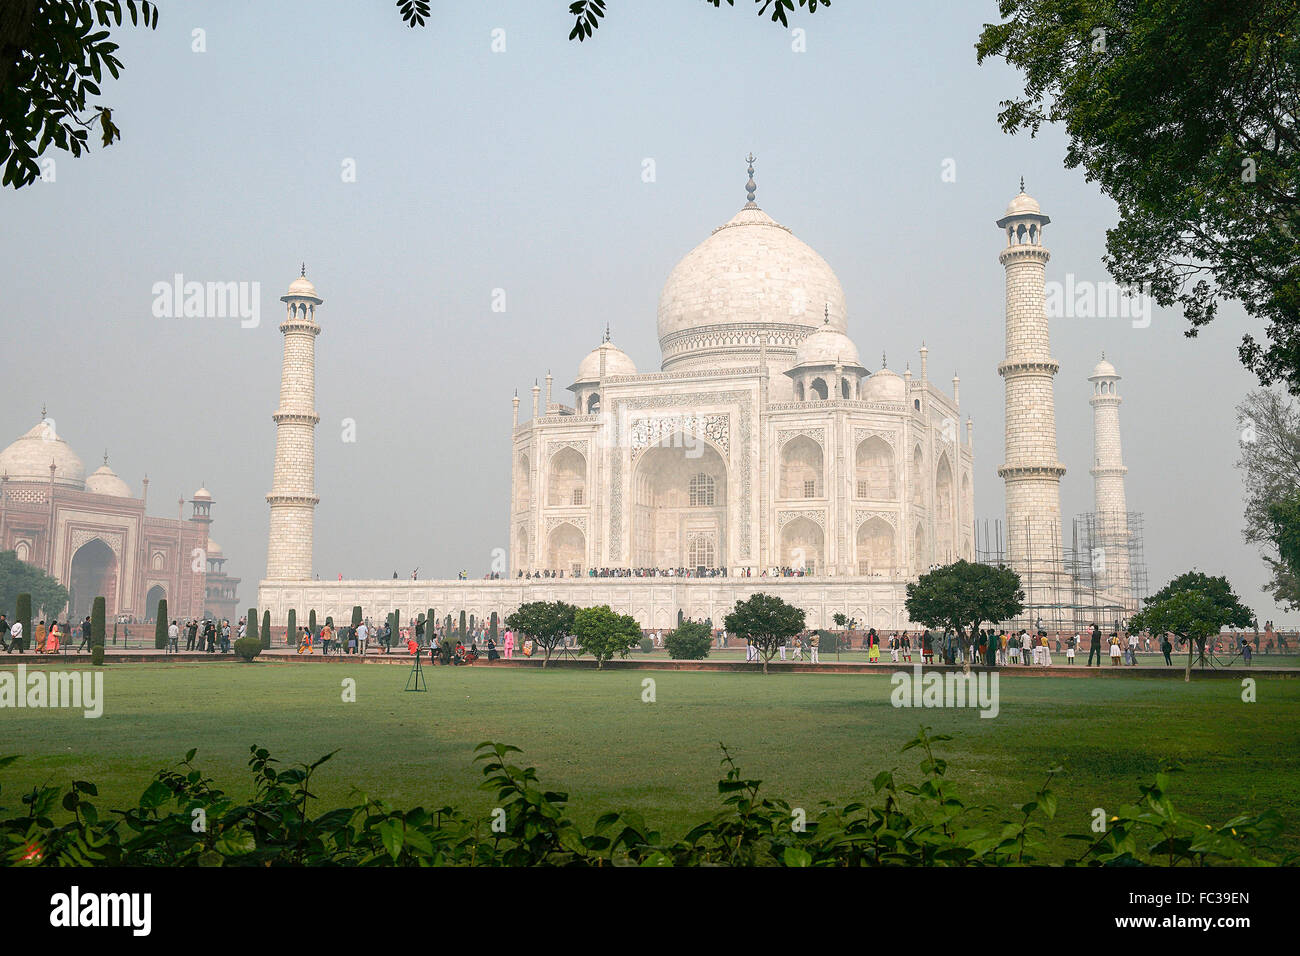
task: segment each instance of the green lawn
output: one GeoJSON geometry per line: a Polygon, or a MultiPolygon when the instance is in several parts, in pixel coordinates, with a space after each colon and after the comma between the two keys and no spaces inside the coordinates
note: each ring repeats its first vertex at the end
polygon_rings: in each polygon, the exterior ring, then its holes
{"type": "Polygon", "coordinates": [[[769,791],[813,812],[821,800],[843,802],[864,792],[876,771],[897,766],[914,778],[918,755],[898,751],[922,722],[956,738],[945,746],[951,776],[974,801],[1010,804],[1027,799],[1049,765],[1063,763],[1068,774],[1058,781],[1060,832],[1083,832],[1092,809],[1131,801],[1165,756],[1179,757],[1189,771],[1176,777],[1175,803],[1217,821],[1245,809],[1278,808],[1290,822],[1285,848],[1300,849],[1300,766],[1294,758],[1300,680],[1261,679],[1256,703],[1244,704],[1238,681],[1207,678],[1188,685],[1167,678],[1085,679],[1005,676],[998,718],[980,719],[976,710],[910,710],[891,707],[889,676],[759,674],[426,667],[429,693],[403,693],[408,669],[394,666],[207,663],[189,664],[115,664],[105,669],[105,715],[91,721],[75,710],[0,710],[6,734],[0,753],[21,753],[23,758],[0,772],[0,803],[15,809],[21,787],[84,778],[99,784],[101,809],[135,800],[153,773],[197,746],[199,765],[233,793],[246,793],[245,764],[250,743],[266,746],[288,764],[340,750],[323,770],[315,791],[326,801],[345,799],[353,788],[401,805],[452,806],[484,814],[493,806],[472,763],[474,744],[489,739],[520,745],[546,785],[567,791],[582,822],[610,808],[638,808],[651,822],[676,835],[717,807],[718,741],[726,742],[747,775],[761,777],[769,791]],[[342,702],[340,681],[356,678],[357,703],[342,702]],[[657,702],[642,703],[642,679],[655,679],[657,702]]]}

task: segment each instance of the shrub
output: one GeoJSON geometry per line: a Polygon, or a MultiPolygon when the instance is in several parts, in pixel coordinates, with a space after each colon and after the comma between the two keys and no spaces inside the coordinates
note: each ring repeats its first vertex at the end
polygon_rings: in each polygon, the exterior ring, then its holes
{"type": "Polygon", "coordinates": [[[361,606],[354,606],[352,610],[352,615],[351,626],[355,628],[361,624],[363,619],[363,615],[361,606]]]}
{"type": "Polygon", "coordinates": [[[665,646],[671,658],[682,660],[701,660],[707,657],[712,644],[712,636],[709,628],[700,622],[685,621],[665,639],[665,646]]]}
{"type": "MultiPolygon", "coordinates": [[[[964,800],[934,745],[952,738],[923,729],[903,750],[918,749],[920,777],[905,781],[902,771],[879,772],[865,787],[869,795],[842,806],[825,801],[806,827],[792,829],[792,803],[762,791],[760,779],[748,779],[723,747],[724,778],[718,784],[722,807],[674,842],[633,810],[609,812],[584,833],[568,804],[568,795],[542,785],[535,767],[520,767],[519,748],[488,742],[475,748],[485,784],[503,810],[504,829],[485,840],[479,815],[448,807],[400,809],[369,798],[353,805],[323,805],[312,777],[332,755],[286,770],[264,747],[250,747],[251,797],[226,794],[195,766],[193,749],[177,767],[158,771],[133,808],[113,809],[93,806],[99,790],[88,781],[75,781],[67,793],[46,783],[14,787],[30,793],[21,809],[0,811],[0,863],[11,865],[184,866],[188,865],[267,866],[555,866],[666,865],[689,866],[1020,866],[1037,862],[1058,807],[1051,771],[1027,802],[992,808],[964,800]],[[190,830],[193,809],[204,809],[208,830],[197,835],[190,830]],[[48,810],[58,805],[69,811],[56,826],[48,810]],[[33,834],[39,835],[38,854],[33,854],[33,834]]],[[[1284,827],[1278,811],[1242,812],[1218,825],[1179,812],[1170,798],[1172,776],[1163,768],[1131,804],[1117,806],[1102,833],[1056,834],[1079,848],[1066,865],[1293,865],[1296,857],[1276,851],[1284,827]]]]}
{"type": "Polygon", "coordinates": [[[269,649],[271,645],[270,620],[269,608],[263,612],[262,623],[262,628],[260,636],[263,649],[269,649]]]}
{"type": "Polygon", "coordinates": [[[286,636],[286,642],[288,646],[292,647],[296,645],[296,636],[297,626],[295,609],[290,609],[288,613],[286,636]]]}
{"type": "Polygon", "coordinates": [[[157,606],[155,628],[155,649],[166,650],[168,643],[168,608],[166,599],[160,599],[157,606]]]}
{"type": "Polygon", "coordinates": [[[851,638],[847,635],[823,629],[818,629],[817,633],[819,637],[819,653],[824,654],[835,653],[840,650],[846,651],[851,649],[851,638]]]}
{"type": "Polygon", "coordinates": [[[102,596],[97,596],[92,604],[91,627],[91,645],[92,665],[102,666],[104,661],[106,599],[102,596]]]}
{"type": "Polygon", "coordinates": [[[248,608],[246,619],[246,638],[258,640],[260,645],[260,639],[258,633],[258,619],[256,607],[248,608]]]}
{"type": "Polygon", "coordinates": [[[647,636],[643,636],[640,641],[639,649],[643,653],[648,654],[653,652],[654,648],[653,642],[651,638],[647,636]]]}
{"type": "Polygon", "coordinates": [[[234,642],[234,652],[241,659],[246,662],[250,662],[259,655],[263,647],[261,640],[254,636],[247,636],[234,642]]]}

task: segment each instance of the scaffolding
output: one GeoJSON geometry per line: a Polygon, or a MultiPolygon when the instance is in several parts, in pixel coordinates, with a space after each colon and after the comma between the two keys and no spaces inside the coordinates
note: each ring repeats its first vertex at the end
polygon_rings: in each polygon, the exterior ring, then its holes
{"type": "Polygon", "coordinates": [[[1000,519],[975,523],[974,532],[976,562],[1013,567],[1019,574],[1025,595],[1023,612],[1015,620],[998,623],[1011,627],[1056,633],[1081,631],[1095,623],[1105,631],[1123,630],[1129,617],[1137,611],[1148,592],[1143,540],[1144,525],[1142,513],[1092,513],[1076,516],[1072,522],[1070,545],[1066,547],[1054,522],[1045,522],[1036,528],[1029,520],[1011,532],[1000,519]]]}

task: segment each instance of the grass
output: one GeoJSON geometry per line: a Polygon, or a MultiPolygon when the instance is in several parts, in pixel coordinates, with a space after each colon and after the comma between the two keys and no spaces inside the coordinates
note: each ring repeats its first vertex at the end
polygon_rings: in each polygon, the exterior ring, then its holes
{"type": "MultiPolygon", "coordinates": [[[[248,745],[265,745],[287,765],[339,750],[316,780],[322,808],[363,792],[402,806],[451,806],[486,815],[493,805],[473,761],[473,746],[488,739],[523,747],[523,762],[537,766],[544,785],[568,792],[577,818],[586,825],[605,809],[636,808],[661,829],[676,836],[718,808],[719,742],[725,742],[748,776],[763,778],[766,790],[814,813],[820,801],[845,802],[868,791],[874,773],[895,767],[914,780],[919,756],[898,751],[922,723],[956,738],[942,747],[953,778],[971,801],[1008,805],[1028,799],[1050,765],[1067,767],[1055,786],[1061,801],[1054,833],[1086,832],[1092,809],[1131,802],[1164,758],[1180,758],[1188,772],[1176,776],[1175,805],[1216,822],[1247,809],[1277,808],[1291,823],[1280,849],[1299,850],[1300,768],[1294,760],[1294,725],[1300,713],[1300,681],[1261,678],[1256,703],[1244,704],[1237,681],[1130,677],[1107,680],[1005,676],[997,719],[980,719],[976,710],[893,708],[888,675],[807,675],[467,668],[427,669],[429,693],[404,693],[406,668],[360,665],[308,666],[206,662],[187,664],[115,664],[105,669],[105,714],[93,721],[69,710],[4,710],[7,751],[24,757],[0,772],[0,803],[15,811],[20,791],[36,783],[90,779],[100,787],[100,809],[133,803],[155,772],[197,746],[197,764],[235,795],[246,793],[248,745]],[[356,680],[356,703],[343,703],[341,680],[356,680]],[[643,679],[654,678],[656,702],[642,703],[643,679]]],[[[1054,839],[1051,852],[1059,858],[1071,845],[1054,839]]]]}

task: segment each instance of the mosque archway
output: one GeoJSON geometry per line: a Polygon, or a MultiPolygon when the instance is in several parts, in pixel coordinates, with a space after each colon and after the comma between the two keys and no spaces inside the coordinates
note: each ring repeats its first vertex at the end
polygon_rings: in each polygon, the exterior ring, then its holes
{"type": "Polygon", "coordinates": [[[692,551],[697,558],[708,555],[710,544],[715,567],[727,567],[728,501],[728,476],[726,463],[715,447],[703,439],[683,443],[678,435],[671,435],[641,453],[632,475],[632,562],[635,567],[658,568],[697,567],[692,562],[692,551]]]}
{"type": "Polygon", "coordinates": [[[860,442],[857,447],[855,461],[856,497],[864,499],[893,501],[896,495],[893,449],[880,436],[871,436],[860,442]]]}
{"type": "Polygon", "coordinates": [[[880,517],[873,517],[859,527],[856,538],[858,573],[862,575],[893,577],[895,569],[894,550],[894,528],[880,517]]]}
{"type": "Polygon", "coordinates": [[[548,535],[548,569],[555,571],[563,571],[566,576],[579,577],[586,565],[586,542],[585,535],[571,523],[566,522],[556,526],[548,535]]]}
{"type": "Polygon", "coordinates": [[[823,378],[817,377],[811,383],[809,400],[819,400],[826,401],[829,397],[829,392],[827,383],[823,378]]]}
{"type": "Polygon", "coordinates": [[[780,563],[781,567],[801,570],[808,574],[815,574],[823,567],[824,533],[820,525],[806,517],[799,517],[788,522],[781,530],[781,550],[780,563]]]}
{"type": "Polygon", "coordinates": [[[822,497],[824,493],[824,460],[821,446],[806,435],[800,435],[787,442],[780,450],[781,477],[779,493],[782,499],[801,499],[822,497]]]}
{"type": "Polygon", "coordinates": [[[573,447],[567,447],[554,454],[550,461],[548,487],[548,504],[554,506],[581,505],[585,504],[585,488],[587,465],[585,457],[573,447]]]}
{"type": "Polygon", "coordinates": [[[95,538],[78,548],[72,558],[69,582],[73,604],[70,610],[70,620],[79,621],[90,613],[95,597],[102,596],[106,598],[106,617],[116,614],[118,590],[118,561],[112,549],[100,538],[95,538]]]}
{"type": "Polygon", "coordinates": [[[142,610],[142,615],[145,620],[150,621],[156,620],[159,601],[165,600],[167,596],[165,588],[161,585],[155,585],[149,589],[146,596],[144,608],[142,610]]]}

